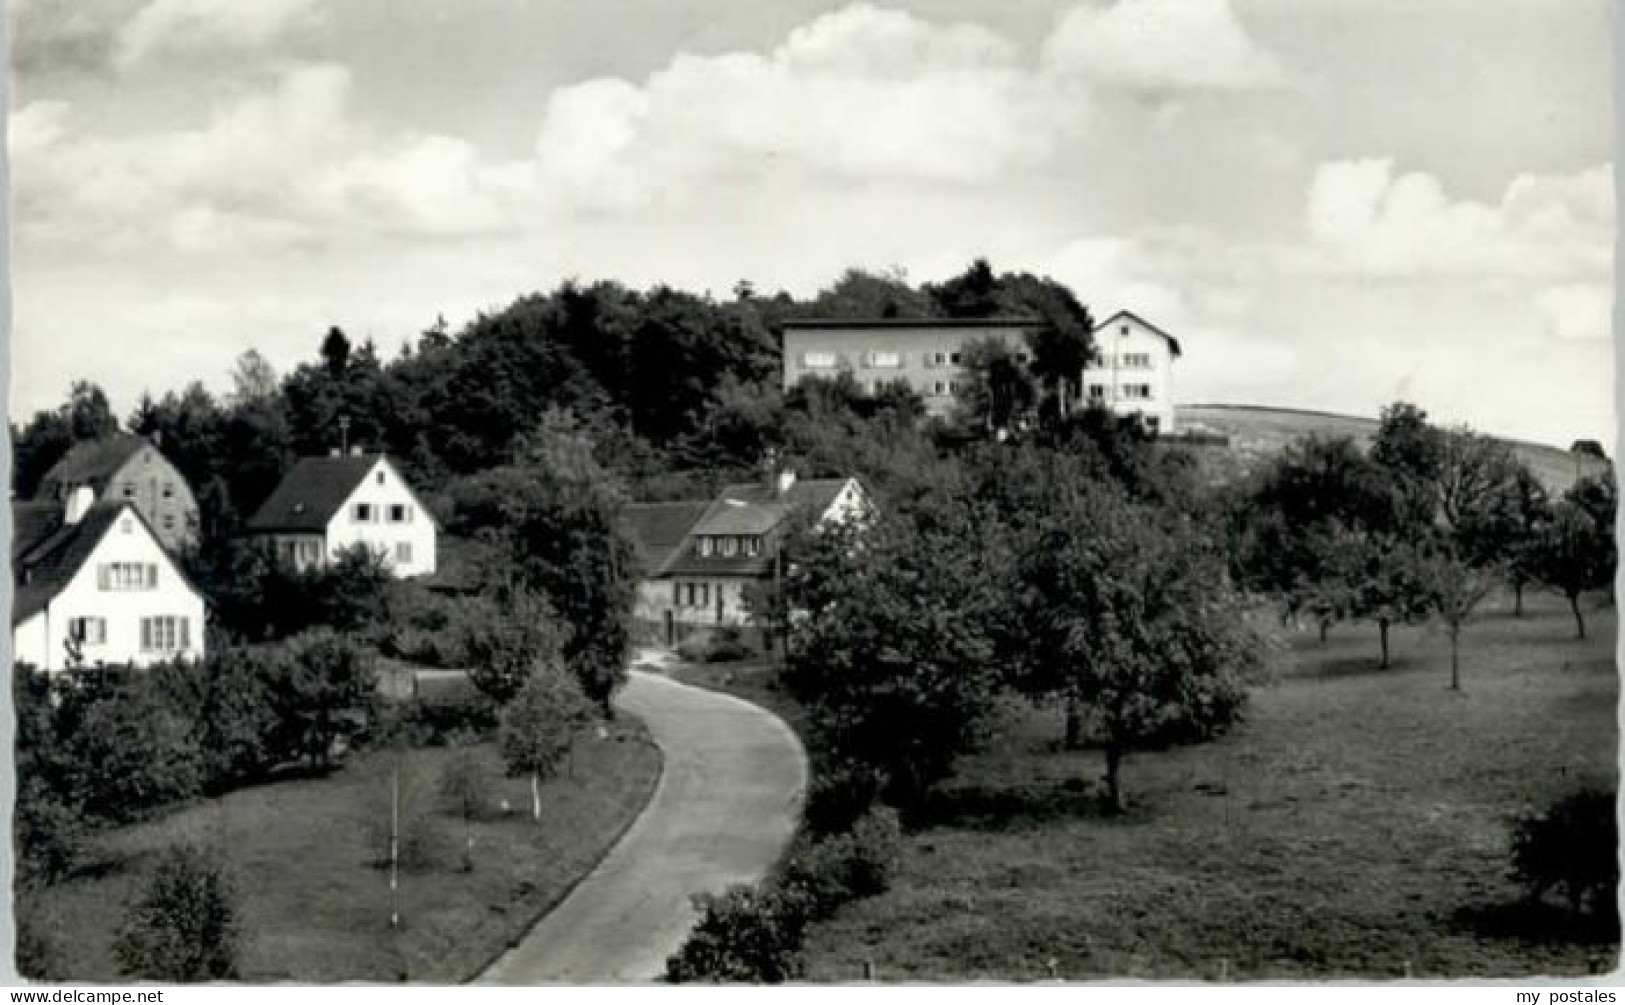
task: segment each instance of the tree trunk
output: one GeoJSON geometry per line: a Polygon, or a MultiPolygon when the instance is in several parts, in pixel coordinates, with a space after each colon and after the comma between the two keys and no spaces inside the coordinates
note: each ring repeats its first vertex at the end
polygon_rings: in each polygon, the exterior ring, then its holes
{"type": "Polygon", "coordinates": [[[1513,583],[1514,595],[1515,602],[1514,607],[1514,617],[1523,617],[1523,591],[1524,583],[1520,580],[1513,583]]]}
{"type": "Polygon", "coordinates": [[[1320,619],[1318,627],[1320,644],[1324,645],[1327,640],[1330,623],[1324,619],[1320,619]]]}
{"type": "Polygon", "coordinates": [[[1121,750],[1116,742],[1108,740],[1104,748],[1106,771],[1104,779],[1106,787],[1105,803],[1108,813],[1121,814],[1124,810],[1120,781],[1121,750]]]}
{"type": "Polygon", "coordinates": [[[1388,669],[1390,664],[1389,651],[1389,622],[1385,618],[1378,621],[1381,652],[1381,660],[1378,669],[1388,669]]]}
{"type": "Polygon", "coordinates": [[[1459,674],[1459,638],[1460,630],[1459,626],[1451,626],[1448,631],[1451,647],[1451,681],[1450,688],[1457,691],[1461,690],[1459,674]]]}
{"type": "Polygon", "coordinates": [[[1568,597],[1576,623],[1577,629],[1577,638],[1583,641],[1586,637],[1585,624],[1579,603],[1579,593],[1573,593],[1568,597]]]}
{"type": "Polygon", "coordinates": [[[541,815],[541,807],[539,787],[539,772],[533,771],[531,775],[531,786],[532,802],[533,820],[539,822],[541,815]]]}
{"type": "Polygon", "coordinates": [[[1074,696],[1069,696],[1066,700],[1064,736],[1063,745],[1065,750],[1073,751],[1082,748],[1082,714],[1078,699],[1074,696]]]}

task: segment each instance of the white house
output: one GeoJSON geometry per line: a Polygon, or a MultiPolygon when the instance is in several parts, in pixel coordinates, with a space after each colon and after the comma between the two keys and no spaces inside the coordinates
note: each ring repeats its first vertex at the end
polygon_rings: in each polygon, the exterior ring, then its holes
{"type": "Polygon", "coordinates": [[[1084,369],[1082,380],[1083,396],[1086,401],[1102,405],[1120,414],[1140,414],[1151,431],[1174,432],[1176,417],[1173,383],[1173,361],[1182,354],[1177,339],[1129,311],[1120,311],[1095,328],[1093,335],[1098,359],[1084,369]]]}
{"type": "Polygon", "coordinates": [[[348,548],[363,546],[380,556],[398,578],[432,575],[437,569],[437,522],[387,457],[354,452],[348,455],[304,458],[295,465],[247,523],[247,534],[270,543],[280,558],[301,569],[327,564],[348,548]]]}
{"type": "Polygon", "coordinates": [[[12,615],[14,660],[47,671],[60,671],[69,666],[143,667],[178,658],[198,659],[204,657],[204,599],[171,556],[137,507],[125,500],[93,504],[94,492],[83,485],[61,507],[45,502],[13,503],[13,560],[15,587],[12,615]]]}
{"type": "Polygon", "coordinates": [[[873,508],[864,486],[855,478],[799,479],[787,470],[768,480],[727,485],[710,502],[634,503],[624,508],[621,521],[635,543],[643,567],[634,616],[641,629],[671,644],[696,627],[746,626],[752,623],[748,600],[751,591],[772,583],[777,571],[779,546],[790,516],[804,513],[817,525],[865,517],[873,508]]]}

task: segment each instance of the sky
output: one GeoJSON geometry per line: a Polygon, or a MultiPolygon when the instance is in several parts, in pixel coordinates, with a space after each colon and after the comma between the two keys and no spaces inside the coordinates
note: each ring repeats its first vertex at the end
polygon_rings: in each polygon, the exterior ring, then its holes
{"type": "Polygon", "coordinates": [[[1607,0],[892,0],[9,0],[13,414],[57,405],[74,379],[95,380],[126,415],[141,392],[177,390],[193,380],[223,391],[234,358],[256,347],[282,372],[312,357],[330,324],[391,352],[443,315],[453,326],[571,278],[671,285],[726,297],[738,281],[810,296],[850,267],[901,271],[913,282],[946,279],[977,257],[1066,282],[1100,319],[1126,307],[1179,337],[1185,352],[1175,379],[1180,402],[1268,404],[1372,415],[1393,399],[1415,400],[1440,421],[1563,446],[1582,436],[1613,443],[1613,137],[1607,0]]]}

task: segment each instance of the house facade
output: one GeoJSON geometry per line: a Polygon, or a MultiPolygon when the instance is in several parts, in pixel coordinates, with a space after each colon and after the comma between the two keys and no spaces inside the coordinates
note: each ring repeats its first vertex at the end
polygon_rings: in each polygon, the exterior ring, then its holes
{"type": "Polygon", "coordinates": [[[142,667],[179,658],[200,659],[205,655],[205,601],[132,501],[94,502],[90,487],[81,486],[62,508],[41,501],[13,505],[13,660],[50,672],[72,667],[142,667]]]}
{"type": "MultiPolygon", "coordinates": [[[[873,392],[894,381],[905,382],[924,400],[928,414],[943,417],[952,411],[963,375],[960,364],[965,345],[993,338],[1007,344],[1025,362],[1028,335],[1044,323],[1026,318],[953,319],[887,319],[855,320],[791,320],[783,322],[783,386],[787,390],[809,376],[832,378],[848,372],[861,388],[873,392]]],[[[1120,414],[1140,414],[1154,431],[1174,432],[1176,419],[1173,378],[1174,362],[1182,353],[1177,340],[1129,311],[1119,311],[1093,330],[1099,360],[1084,369],[1078,384],[1078,405],[1094,403],[1120,414]]]]}
{"type": "Polygon", "coordinates": [[[185,478],[151,441],[131,434],[122,433],[76,444],[44,475],[34,499],[64,507],[71,495],[83,488],[90,488],[98,502],[129,502],[137,508],[164,546],[174,553],[196,542],[199,529],[199,514],[194,492],[185,478]]]}
{"type": "Polygon", "coordinates": [[[431,576],[437,569],[437,523],[387,456],[355,452],[346,455],[304,458],[298,461],[247,523],[246,534],[269,545],[279,559],[300,570],[332,563],[345,549],[362,546],[379,556],[396,577],[431,576]]]}
{"type": "Polygon", "coordinates": [[[623,525],[635,542],[643,566],[634,616],[642,635],[672,644],[697,628],[753,626],[751,598],[772,587],[779,573],[779,548],[791,518],[801,513],[818,525],[862,519],[873,510],[867,492],[856,478],[800,480],[787,471],[769,481],[726,485],[712,501],[700,502],[631,504],[622,512],[623,525]]]}

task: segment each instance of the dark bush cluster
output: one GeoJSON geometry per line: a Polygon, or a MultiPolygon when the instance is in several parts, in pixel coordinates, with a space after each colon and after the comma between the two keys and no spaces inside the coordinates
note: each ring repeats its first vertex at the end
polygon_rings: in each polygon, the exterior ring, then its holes
{"type": "Polygon", "coordinates": [[[1575,914],[1588,913],[1597,916],[1615,916],[1618,880],[1616,797],[1612,790],[1585,789],[1558,800],[1544,812],[1526,816],[1517,822],[1512,833],[1511,873],[1531,900],[1538,900],[1551,891],[1560,895],[1575,914]]]}
{"type": "Polygon", "coordinates": [[[775,877],[757,886],[737,886],[721,897],[701,896],[696,902],[703,916],[683,948],[668,960],[667,976],[672,982],[779,983],[799,976],[802,939],[807,923],[829,917],[842,905],[886,890],[900,855],[901,831],[896,812],[880,807],[861,819],[850,832],[811,842],[794,855],[775,877]]]}

